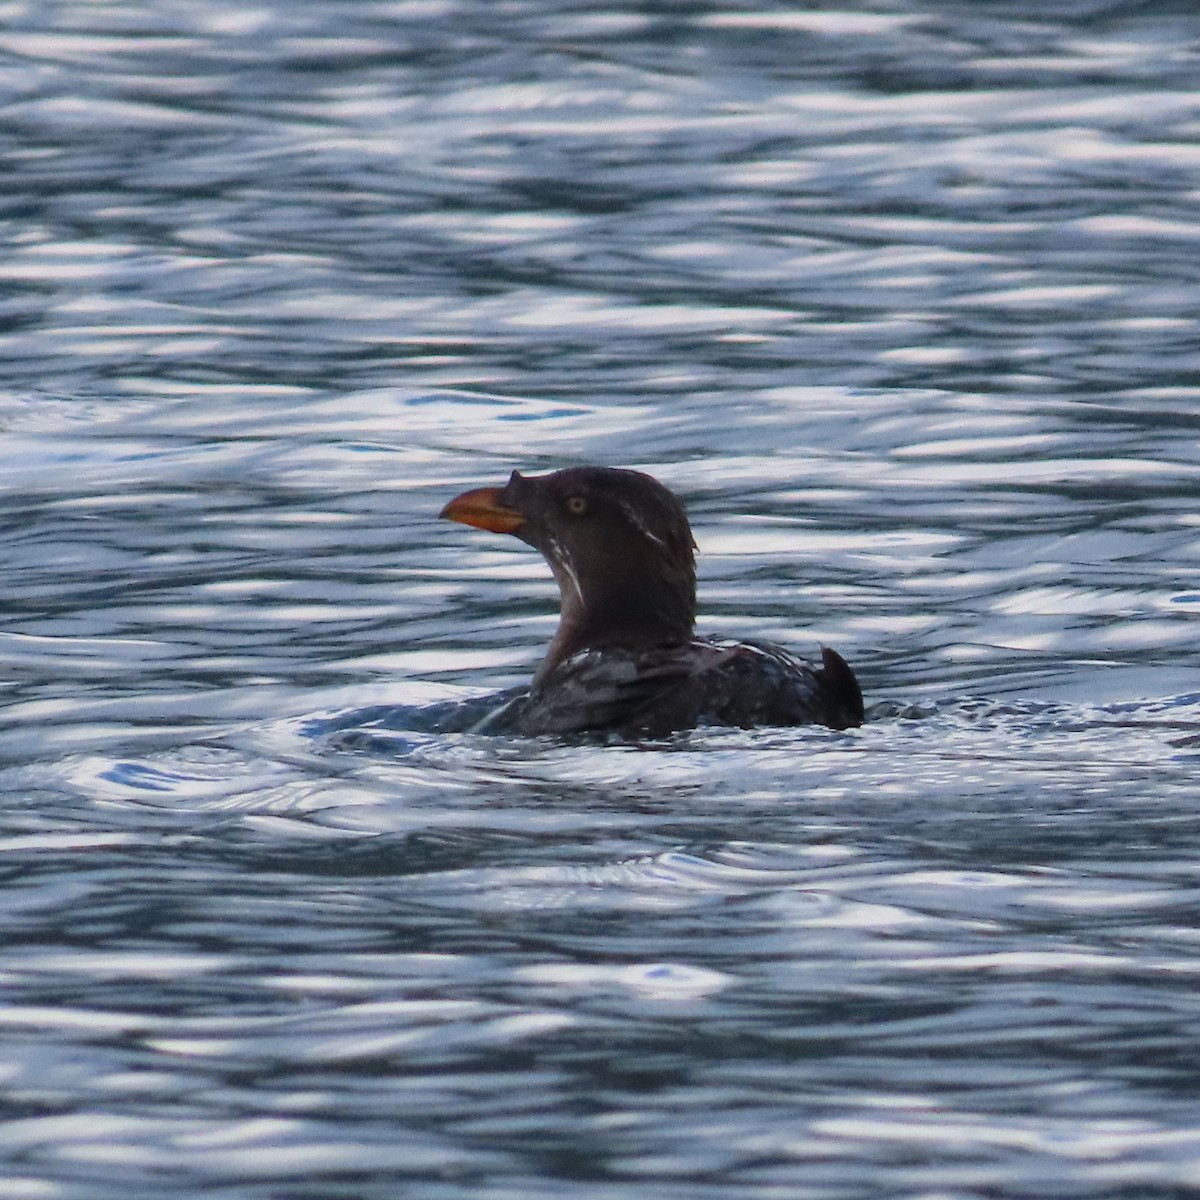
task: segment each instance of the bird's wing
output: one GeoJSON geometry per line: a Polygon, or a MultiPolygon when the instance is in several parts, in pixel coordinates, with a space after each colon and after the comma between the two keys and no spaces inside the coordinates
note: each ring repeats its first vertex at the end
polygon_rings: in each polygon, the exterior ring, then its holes
{"type": "Polygon", "coordinates": [[[702,697],[693,686],[697,673],[697,662],[687,647],[672,647],[642,652],[584,652],[562,663],[535,693],[521,717],[524,733],[565,733],[612,730],[632,735],[657,736],[695,723],[702,697]]]}

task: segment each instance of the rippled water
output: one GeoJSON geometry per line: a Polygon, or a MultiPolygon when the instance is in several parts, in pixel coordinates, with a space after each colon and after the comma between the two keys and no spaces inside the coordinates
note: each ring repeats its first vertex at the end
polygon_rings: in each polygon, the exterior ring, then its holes
{"type": "Polygon", "coordinates": [[[1075,2],[802,6],[446,2],[129,3],[0,5],[0,439],[5,618],[0,628],[0,1191],[7,1200],[728,1197],[1179,1197],[1200,1187],[1200,651],[1200,410],[1197,399],[1200,18],[1190,6],[1075,2]],[[650,469],[688,501],[699,545],[704,630],[840,649],[859,671],[873,718],[861,731],[704,729],[660,744],[607,746],[431,733],[425,707],[526,680],[554,624],[554,585],[528,548],[434,519],[457,490],[579,460],[650,469]],[[411,715],[356,743],[335,735],[342,714],[381,705],[411,715]]]}

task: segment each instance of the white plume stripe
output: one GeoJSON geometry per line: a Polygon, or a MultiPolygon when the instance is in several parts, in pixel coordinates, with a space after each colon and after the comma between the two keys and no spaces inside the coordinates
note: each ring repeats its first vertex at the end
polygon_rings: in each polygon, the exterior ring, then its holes
{"type": "Polygon", "coordinates": [[[664,549],[668,549],[666,542],[656,534],[645,524],[640,515],[632,506],[622,503],[620,506],[621,510],[631,524],[636,528],[649,540],[664,549]]]}
{"type": "Polygon", "coordinates": [[[551,535],[548,539],[548,548],[551,553],[549,559],[553,568],[557,568],[556,575],[561,571],[561,576],[569,583],[574,593],[575,605],[582,612],[584,601],[580,581],[560,542],[551,535]]]}

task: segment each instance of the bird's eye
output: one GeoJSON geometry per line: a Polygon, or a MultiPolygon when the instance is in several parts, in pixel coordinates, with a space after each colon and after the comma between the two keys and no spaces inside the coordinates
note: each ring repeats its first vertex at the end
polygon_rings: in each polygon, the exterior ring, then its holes
{"type": "Polygon", "coordinates": [[[581,516],[587,512],[588,507],[587,500],[581,495],[572,495],[567,499],[566,504],[568,510],[572,515],[581,516]]]}

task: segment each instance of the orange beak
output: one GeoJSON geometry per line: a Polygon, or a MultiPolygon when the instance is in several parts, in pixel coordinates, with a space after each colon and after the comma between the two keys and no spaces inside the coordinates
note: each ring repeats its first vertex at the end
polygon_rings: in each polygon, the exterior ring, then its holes
{"type": "Polygon", "coordinates": [[[488,531],[499,533],[516,533],[526,521],[523,514],[500,503],[501,489],[492,487],[470,490],[451,500],[441,511],[440,517],[488,531]]]}

